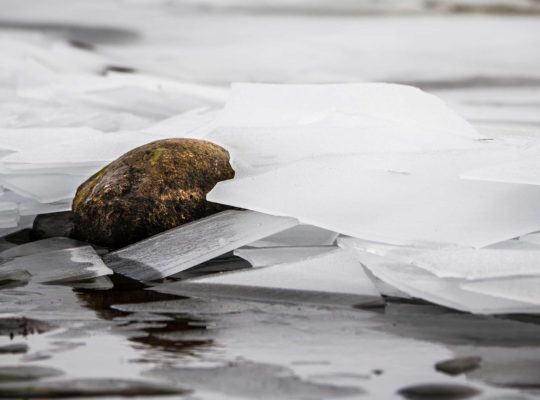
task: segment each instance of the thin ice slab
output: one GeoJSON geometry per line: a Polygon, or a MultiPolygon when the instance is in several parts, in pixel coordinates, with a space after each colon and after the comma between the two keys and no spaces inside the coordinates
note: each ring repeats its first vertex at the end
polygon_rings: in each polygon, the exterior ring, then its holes
{"type": "Polygon", "coordinates": [[[0,260],[7,260],[19,257],[26,256],[58,250],[67,249],[84,246],[88,244],[76,240],[64,237],[53,237],[51,238],[31,242],[8,249],[0,253],[0,260]]]}
{"type": "Polygon", "coordinates": [[[250,247],[272,247],[313,246],[319,246],[332,245],[335,241],[338,235],[338,233],[310,225],[297,225],[297,226],[255,242],[249,244],[250,247]]]}
{"type": "Polygon", "coordinates": [[[263,267],[278,264],[296,261],[316,256],[333,251],[337,248],[333,246],[292,246],[288,247],[250,248],[252,247],[241,248],[234,251],[234,255],[235,255],[249,262],[252,267],[263,267]]]}
{"type": "Polygon", "coordinates": [[[535,186],[474,181],[459,179],[458,175],[451,176],[461,168],[448,161],[449,171],[442,171],[443,167],[433,157],[418,161],[419,156],[413,153],[402,160],[381,160],[376,169],[367,167],[365,157],[361,155],[331,156],[297,162],[260,174],[218,183],[206,198],[210,201],[272,214],[297,218],[303,223],[310,224],[347,235],[364,239],[395,244],[412,244],[420,242],[435,242],[460,245],[467,247],[482,247],[528,233],[540,230],[540,209],[533,206],[540,203],[540,188],[535,186]],[[400,168],[402,162],[405,169],[400,168]]]}
{"type": "Polygon", "coordinates": [[[105,261],[115,272],[140,281],[150,281],[160,279],[180,272],[255,241],[295,226],[298,222],[295,218],[277,217],[251,211],[240,211],[230,210],[175,228],[112,253],[104,257],[105,261]]]}
{"type": "Polygon", "coordinates": [[[432,303],[462,311],[480,314],[535,313],[540,313],[540,308],[521,302],[475,293],[460,288],[460,281],[455,279],[442,279],[422,269],[409,264],[400,263],[366,252],[356,251],[357,259],[379,279],[414,298],[418,298],[432,303]]]}
{"type": "Polygon", "coordinates": [[[0,267],[0,271],[4,272],[20,270],[25,270],[32,274],[32,283],[56,283],[60,284],[65,283],[76,282],[111,274],[114,272],[106,266],[96,252],[91,246],[79,247],[52,251],[20,257],[14,259],[3,263],[0,267]]]}
{"type": "Polygon", "coordinates": [[[320,255],[293,262],[278,264],[271,266],[213,275],[182,282],[178,282],[157,286],[152,289],[164,293],[173,294],[233,298],[278,303],[304,303],[338,305],[380,304],[382,301],[379,293],[352,252],[340,249],[334,250],[320,255]]]}
{"type": "Polygon", "coordinates": [[[540,248],[530,249],[522,249],[518,248],[512,249],[476,249],[457,248],[428,251],[412,258],[412,264],[428,271],[441,278],[454,278],[470,280],[490,279],[517,276],[540,276],[540,268],[539,264],[540,254],[540,248]]]}
{"type": "Polygon", "coordinates": [[[540,310],[540,282],[540,277],[537,276],[533,277],[518,277],[505,279],[489,280],[483,281],[462,283],[461,286],[464,290],[476,293],[525,303],[537,306],[540,310]]]}

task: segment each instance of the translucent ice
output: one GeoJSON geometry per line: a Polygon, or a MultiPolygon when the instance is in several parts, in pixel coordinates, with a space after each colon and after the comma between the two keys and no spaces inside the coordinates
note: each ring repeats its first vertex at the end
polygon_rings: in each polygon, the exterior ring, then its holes
{"type": "Polygon", "coordinates": [[[15,174],[0,176],[0,180],[4,186],[12,191],[41,203],[65,202],[65,200],[73,198],[77,189],[88,177],[88,175],[54,174],[15,174]]]}
{"type": "Polygon", "coordinates": [[[299,225],[279,233],[249,244],[250,247],[268,247],[301,246],[323,246],[333,244],[338,235],[337,233],[313,226],[309,225],[299,225]]]}
{"type": "Polygon", "coordinates": [[[32,282],[41,283],[66,283],[86,280],[114,273],[103,262],[91,246],[79,247],[52,251],[15,258],[0,265],[0,271],[4,272],[20,270],[27,270],[32,276],[32,282]]]}
{"type": "Polygon", "coordinates": [[[487,279],[516,276],[540,275],[540,248],[532,249],[475,249],[457,248],[455,249],[445,249],[425,252],[412,258],[413,264],[426,270],[441,278],[456,278],[470,280],[487,279]]]}
{"type": "Polygon", "coordinates": [[[166,277],[180,272],[257,240],[290,228],[298,224],[295,218],[277,217],[251,211],[230,211],[220,212],[211,216],[170,230],[107,255],[103,258],[109,266],[117,273],[142,281],[150,281],[166,277]]]}
{"type": "Polygon", "coordinates": [[[471,292],[530,304],[540,306],[540,292],[538,289],[540,286],[540,277],[535,276],[533,277],[520,277],[472,282],[461,283],[461,287],[466,290],[471,292]]]}
{"type": "Polygon", "coordinates": [[[261,267],[288,262],[292,262],[320,255],[337,249],[333,246],[295,246],[293,247],[280,247],[258,248],[252,248],[248,247],[238,249],[234,251],[235,255],[244,259],[250,263],[254,267],[261,267]]]}
{"type": "Polygon", "coordinates": [[[525,303],[471,292],[460,288],[460,280],[450,279],[442,279],[422,269],[409,264],[400,263],[369,253],[357,250],[356,254],[360,262],[364,265],[378,278],[390,285],[411,296],[444,306],[463,311],[482,314],[531,313],[540,313],[540,309],[525,303]]]}
{"type": "Polygon", "coordinates": [[[347,235],[369,240],[399,244],[411,244],[415,242],[435,242],[457,244],[469,247],[481,247],[532,232],[540,230],[540,208],[531,206],[540,203],[540,189],[531,186],[462,180],[451,173],[461,169],[450,162],[445,163],[443,155],[434,154],[426,158],[409,155],[401,160],[397,157],[387,157],[385,162],[389,168],[384,169],[383,159],[376,168],[366,166],[366,160],[363,155],[330,156],[296,162],[258,175],[242,177],[219,183],[207,196],[209,201],[240,207],[271,214],[295,217],[302,223],[310,224],[347,235]],[[444,169],[450,164],[450,172],[444,169]]]}
{"type": "Polygon", "coordinates": [[[421,136],[427,132],[434,136],[448,134],[475,138],[479,136],[473,127],[462,118],[451,110],[438,98],[410,86],[380,83],[361,83],[355,84],[305,85],[247,84],[233,84],[230,96],[221,120],[221,125],[226,126],[275,127],[291,125],[306,125],[322,121],[344,125],[370,120],[383,121],[394,127],[406,130],[415,129],[421,136]]]}
{"type": "Polygon", "coordinates": [[[87,245],[83,242],[80,242],[75,240],[63,237],[54,237],[24,244],[11,248],[0,253],[0,259],[6,260],[18,257],[27,256],[57,250],[68,249],[87,245]]]}
{"type": "Polygon", "coordinates": [[[372,302],[381,296],[374,285],[352,253],[342,249],[335,250],[301,260],[264,267],[224,273],[156,287],[155,289],[161,292],[182,294],[188,292],[196,295],[206,293],[211,295],[244,298],[276,302],[288,302],[295,298],[295,294],[306,300],[311,298],[313,302],[333,302],[337,298],[347,301],[362,303],[368,298],[372,302]]]}

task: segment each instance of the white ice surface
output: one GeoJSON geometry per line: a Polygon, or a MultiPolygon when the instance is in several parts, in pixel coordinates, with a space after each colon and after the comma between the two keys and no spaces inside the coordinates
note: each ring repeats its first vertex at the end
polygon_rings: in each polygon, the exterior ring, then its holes
{"type": "MultiPolygon", "coordinates": [[[[415,242],[437,242],[455,244],[471,247],[482,247],[540,229],[540,210],[530,205],[540,202],[540,190],[533,186],[478,182],[460,179],[444,172],[444,158],[439,155],[441,161],[437,164],[428,158],[425,163],[421,157],[409,156],[417,164],[414,171],[406,162],[401,169],[399,157],[393,157],[386,162],[390,168],[366,169],[366,158],[361,155],[322,158],[300,161],[263,173],[219,183],[206,197],[211,201],[249,209],[270,214],[296,217],[303,223],[310,224],[347,235],[369,240],[399,244],[411,244],[415,242]]],[[[452,166],[451,171],[460,170],[452,166]]]]}
{"type": "Polygon", "coordinates": [[[540,153],[535,157],[533,157],[486,167],[466,172],[462,174],[462,178],[476,180],[513,183],[535,185],[540,185],[540,153]]]}

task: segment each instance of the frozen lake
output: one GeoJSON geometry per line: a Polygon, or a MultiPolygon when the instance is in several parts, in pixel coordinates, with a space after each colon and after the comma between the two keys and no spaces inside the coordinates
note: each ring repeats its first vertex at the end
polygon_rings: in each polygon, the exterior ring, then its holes
{"type": "MultiPolygon", "coordinates": [[[[332,1],[120,0],[3,0],[0,12],[0,129],[88,127],[109,132],[143,130],[177,114],[197,108],[217,109],[224,104],[230,81],[301,83],[379,81],[414,84],[443,98],[482,132],[530,136],[540,134],[540,2],[533,0],[332,1]],[[136,80],[143,83],[134,89],[129,83],[136,80]]],[[[332,307],[179,297],[157,293],[119,280],[113,290],[93,290],[34,284],[0,289],[0,357],[0,398],[19,398],[23,388],[43,397],[101,396],[112,399],[135,393],[148,398],[227,399],[249,398],[320,399],[343,398],[390,399],[531,399],[540,397],[540,318],[534,316],[490,317],[470,315],[419,302],[389,301],[385,307],[332,307]]],[[[69,195],[70,190],[44,202],[46,210],[65,208],[66,203],[54,204],[69,195]]],[[[27,211],[18,226],[0,228],[1,235],[29,226],[27,211]]],[[[34,201],[27,209],[39,210],[34,201]]]]}

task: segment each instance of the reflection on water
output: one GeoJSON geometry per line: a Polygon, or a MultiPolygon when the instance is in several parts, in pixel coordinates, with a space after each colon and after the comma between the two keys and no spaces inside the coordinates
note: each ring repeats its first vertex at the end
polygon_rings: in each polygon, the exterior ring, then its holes
{"type": "MultiPolygon", "coordinates": [[[[438,398],[464,398],[451,396],[457,392],[470,395],[480,391],[485,398],[519,392],[523,399],[533,395],[540,381],[540,319],[533,316],[508,318],[473,316],[425,304],[390,302],[385,309],[366,310],[269,304],[229,300],[189,299],[157,293],[124,281],[118,281],[115,289],[103,291],[75,291],[66,287],[54,286],[62,296],[69,312],[63,311],[61,304],[56,314],[46,307],[29,311],[33,318],[26,321],[40,327],[19,332],[24,336],[9,335],[13,320],[0,319],[0,348],[15,345],[27,352],[0,353],[0,366],[19,365],[37,365],[62,371],[64,379],[111,378],[119,380],[132,379],[137,384],[159,381],[181,390],[193,389],[204,398],[251,398],[258,392],[264,398],[272,398],[272,393],[279,393],[282,398],[353,398],[363,392],[382,398],[409,397],[427,391],[438,398]],[[477,368],[464,369],[453,376],[436,369],[436,363],[465,357],[477,357],[477,368]]],[[[3,303],[10,297],[14,303],[33,296],[41,287],[33,287],[14,294],[4,294],[3,303]]],[[[24,383],[35,389],[56,391],[42,387],[42,383],[61,379],[50,377],[24,383]]]]}

